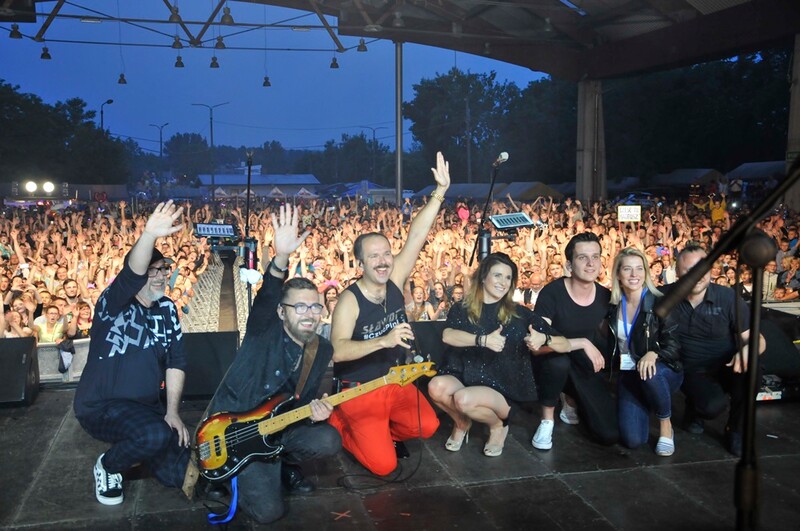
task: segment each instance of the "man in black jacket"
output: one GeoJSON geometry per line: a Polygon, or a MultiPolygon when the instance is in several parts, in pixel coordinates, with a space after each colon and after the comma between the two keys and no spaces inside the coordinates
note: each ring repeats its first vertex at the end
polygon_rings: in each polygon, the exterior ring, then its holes
{"type": "Polygon", "coordinates": [[[275,256],[266,269],[263,284],[255,299],[248,319],[246,335],[234,361],[209,405],[209,412],[250,411],[276,395],[295,396],[295,406],[311,405],[311,419],[295,423],[273,436],[275,442],[284,447],[279,459],[255,460],[244,467],[238,475],[239,508],[260,523],[268,523],[283,517],[285,510],[281,489],[282,482],[291,492],[311,492],[315,487],[303,477],[298,465],[302,462],[335,454],[342,448],[338,432],[326,422],[333,409],[329,403],[315,399],[325,372],[332,357],[331,343],[316,334],[323,308],[316,287],[308,279],[294,278],[283,284],[287,274],[289,255],[296,250],[308,235],[308,231],[298,236],[298,212],[287,205],[281,208],[279,221],[273,213],[275,256]]]}

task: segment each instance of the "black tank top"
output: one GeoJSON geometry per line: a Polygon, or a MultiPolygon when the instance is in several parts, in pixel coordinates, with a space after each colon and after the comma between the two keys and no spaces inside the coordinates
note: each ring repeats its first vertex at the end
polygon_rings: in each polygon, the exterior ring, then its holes
{"type": "MultiPolygon", "coordinates": [[[[407,322],[404,306],[404,298],[402,292],[393,282],[389,280],[386,291],[386,308],[381,304],[376,304],[368,300],[355,282],[347,288],[357,299],[359,311],[351,340],[366,340],[384,336],[400,323],[407,322]]],[[[356,360],[334,363],[334,375],[343,380],[365,382],[378,378],[387,374],[389,368],[402,363],[405,359],[406,349],[400,346],[387,349],[381,349],[356,360]]]]}

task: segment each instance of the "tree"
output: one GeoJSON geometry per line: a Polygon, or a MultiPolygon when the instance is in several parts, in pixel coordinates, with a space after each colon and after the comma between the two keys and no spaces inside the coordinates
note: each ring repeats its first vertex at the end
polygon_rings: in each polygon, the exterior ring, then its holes
{"type": "Polygon", "coordinates": [[[435,152],[442,151],[450,162],[451,175],[455,181],[468,181],[470,176],[478,180],[485,180],[480,171],[487,171],[497,156],[500,129],[510,103],[519,96],[519,89],[512,83],[499,84],[495,81],[496,73],[484,74],[464,73],[454,67],[445,75],[440,75],[432,80],[423,80],[414,86],[414,98],[403,106],[403,116],[412,121],[411,131],[425,160],[435,160],[435,152]]]}
{"type": "Polygon", "coordinates": [[[168,160],[169,167],[175,176],[185,176],[189,179],[193,179],[202,173],[210,173],[215,169],[212,163],[211,154],[207,143],[201,135],[193,133],[180,133],[174,135],[164,143],[164,153],[168,160]]]}

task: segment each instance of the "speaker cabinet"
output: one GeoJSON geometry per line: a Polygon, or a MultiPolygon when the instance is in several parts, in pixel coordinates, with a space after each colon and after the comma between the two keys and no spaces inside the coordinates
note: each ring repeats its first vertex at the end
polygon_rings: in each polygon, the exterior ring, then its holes
{"type": "Polygon", "coordinates": [[[32,336],[27,338],[10,338],[0,339],[0,403],[21,403],[28,406],[34,402],[39,390],[39,371],[35,340],[32,336]]]}
{"type": "Polygon", "coordinates": [[[189,362],[184,387],[183,396],[187,398],[208,398],[212,397],[223,377],[227,371],[235,356],[239,345],[239,331],[228,331],[226,332],[200,333],[184,333],[184,346],[189,362]]]}

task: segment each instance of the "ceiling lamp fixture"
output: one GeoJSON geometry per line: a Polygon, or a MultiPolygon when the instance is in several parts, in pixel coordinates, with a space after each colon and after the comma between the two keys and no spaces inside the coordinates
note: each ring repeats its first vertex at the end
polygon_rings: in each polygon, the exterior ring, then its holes
{"type": "Polygon", "coordinates": [[[45,60],[51,60],[52,58],[49,52],[49,51],[48,47],[43,47],[42,52],[40,56],[40,59],[45,60]]]}
{"type": "Polygon", "coordinates": [[[168,20],[168,22],[173,23],[181,23],[182,21],[181,17],[179,14],[179,10],[177,6],[173,6],[172,8],[171,6],[171,14],[168,20]]]}
{"type": "Polygon", "coordinates": [[[118,80],[118,84],[122,85],[126,85],[127,83],[127,81],[124,73],[121,73],[118,80]]]}
{"type": "Polygon", "coordinates": [[[176,59],[176,61],[174,65],[175,68],[184,68],[185,65],[184,64],[180,55],[178,55],[176,59]]]}
{"type": "Polygon", "coordinates": [[[392,22],[392,26],[396,28],[401,28],[405,27],[405,23],[402,17],[402,14],[398,11],[397,10],[394,14],[394,19],[392,22]]]}
{"type": "Polygon", "coordinates": [[[368,51],[367,47],[363,38],[361,38],[357,47],[356,51],[359,52],[366,52],[368,51]]]}
{"type": "Polygon", "coordinates": [[[210,68],[218,68],[220,67],[216,56],[212,56],[212,59],[210,64],[210,68]]]}
{"type": "Polygon", "coordinates": [[[12,24],[11,27],[11,31],[9,34],[9,38],[16,39],[22,39],[23,37],[20,31],[19,32],[19,28],[18,24],[12,24]]]}
{"type": "Polygon", "coordinates": [[[333,57],[331,62],[330,64],[330,68],[333,69],[339,69],[340,67],[336,58],[337,57],[333,57]]]}
{"type": "Polygon", "coordinates": [[[225,49],[226,47],[223,41],[223,36],[219,36],[215,38],[217,41],[215,45],[215,49],[225,49]]]}
{"type": "Polygon", "coordinates": [[[491,45],[489,42],[485,42],[484,45],[483,54],[487,56],[491,55],[491,45]]]}
{"type": "Polygon", "coordinates": [[[546,16],[545,20],[545,24],[543,30],[544,31],[549,33],[554,31],[554,27],[553,26],[550,18],[546,16]]]}
{"type": "Polygon", "coordinates": [[[182,49],[183,45],[178,35],[174,35],[174,41],[171,46],[174,49],[182,49]]]}
{"type": "Polygon", "coordinates": [[[230,13],[230,8],[226,6],[226,7],[223,8],[223,14],[220,20],[221,24],[228,25],[234,25],[234,20],[230,13]]]}
{"type": "Polygon", "coordinates": [[[270,80],[268,76],[265,76],[262,85],[264,87],[270,87],[272,86],[270,80]]]}
{"type": "Polygon", "coordinates": [[[370,33],[376,33],[380,32],[384,29],[381,25],[377,24],[368,24],[363,27],[363,31],[370,33]]]}

